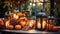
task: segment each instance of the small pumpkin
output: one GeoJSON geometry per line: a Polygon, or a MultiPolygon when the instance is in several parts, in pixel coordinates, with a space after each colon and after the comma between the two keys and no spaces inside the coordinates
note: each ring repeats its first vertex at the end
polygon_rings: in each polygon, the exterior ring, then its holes
{"type": "Polygon", "coordinates": [[[20,23],[22,27],[26,25],[26,22],[25,21],[21,21],[20,23]]]}
{"type": "Polygon", "coordinates": [[[2,21],[0,21],[1,26],[4,26],[4,22],[2,21]]]}
{"type": "Polygon", "coordinates": [[[5,25],[4,21],[2,19],[0,22],[0,26],[2,29],[5,25]]]}
{"type": "Polygon", "coordinates": [[[60,30],[54,26],[53,28],[53,32],[58,32],[60,30]]]}
{"type": "Polygon", "coordinates": [[[49,25],[49,30],[51,30],[52,32],[53,26],[54,25],[49,25]]]}
{"type": "Polygon", "coordinates": [[[16,25],[15,28],[16,30],[20,30],[21,29],[21,25],[16,25]]]}
{"type": "Polygon", "coordinates": [[[13,25],[9,25],[7,28],[9,29],[13,29],[15,27],[13,25]]]}

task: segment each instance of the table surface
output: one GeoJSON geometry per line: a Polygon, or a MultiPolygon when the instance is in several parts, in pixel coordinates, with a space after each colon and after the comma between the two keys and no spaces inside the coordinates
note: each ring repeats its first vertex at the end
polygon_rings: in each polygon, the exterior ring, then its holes
{"type": "Polygon", "coordinates": [[[34,30],[34,29],[26,31],[20,30],[12,30],[4,29],[0,31],[10,32],[15,33],[51,33],[49,34],[54,33],[60,33],[60,32],[48,32],[42,31],[34,30]]]}

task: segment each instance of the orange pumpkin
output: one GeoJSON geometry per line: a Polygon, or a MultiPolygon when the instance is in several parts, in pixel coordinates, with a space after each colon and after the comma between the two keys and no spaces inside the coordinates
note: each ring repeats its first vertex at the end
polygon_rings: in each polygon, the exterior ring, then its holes
{"type": "Polygon", "coordinates": [[[58,32],[60,30],[54,26],[53,29],[54,32],[58,32]]]}
{"type": "Polygon", "coordinates": [[[26,25],[26,22],[25,21],[21,21],[20,23],[22,27],[26,25]]]}
{"type": "Polygon", "coordinates": [[[5,24],[3,20],[1,20],[0,23],[0,28],[5,28],[5,24]]]}
{"type": "Polygon", "coordinates": [[[49,26],[49,30],[51,30],[52,32],[53,27],[54,26],[49,24],[48,28],[49,26]]]}
{"type": "Polygon", "coordinates": [[[20,12],[17,13],[18,16],[22,16],[23,14],[20,12]]]}
{"type": "Polygon", "coordinates": [[[28,19],[26,17],[22,17],[19,19],[26,21],[28,19]]]}
{"type": "Polygon", "coordinates": [[[21,29],[21,25],[16,25],[15,28],[16,30],[20,30],[21,29]]]}
{"type": "Polygon", "coordinates": [[[9,25],[7,28],[9,29],[13,29],[15,27],[13,25],[9,25]]]}
{"type": "Polygon", "coordinates": [[[3,21],[1,19],[0,24],[0,26],[4,26],[5,25],[3,21]]]}
{"type": "Polygon", "coordinates": [[[20,17],[17,21],[18,22],[22,21],[21,20],[20,17]]]}
{"type": "Polygon", "coordinates": [[[26,16],[25,12],[23,15],[24,16],[26,16]]]}
{"type": "Polygon", "coordinates": [[[26,26],[29,26],[29,21],[27,21],[26,24],[26,26]]]}
{"type": "Polygon", "coordinates": [[[17,22],[26,21],[27,21],[27,18],[26,17],[22,17],[18,19],[17,22]]]}

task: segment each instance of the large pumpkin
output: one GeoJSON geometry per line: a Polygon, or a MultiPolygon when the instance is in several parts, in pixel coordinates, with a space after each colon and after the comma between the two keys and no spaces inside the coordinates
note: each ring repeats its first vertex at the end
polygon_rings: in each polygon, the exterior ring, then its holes
{"type": "Polygon", "coordinates": [[[20,17],[17,21],[17,22],[26,21],[27,21],[27,18],[25,17],[20,17]]]}
{"type": "Polygon", "coordinates": [[[16,30],[20,30],[21,29],[21,25],[16,25],[15,28],[16,30]]]}

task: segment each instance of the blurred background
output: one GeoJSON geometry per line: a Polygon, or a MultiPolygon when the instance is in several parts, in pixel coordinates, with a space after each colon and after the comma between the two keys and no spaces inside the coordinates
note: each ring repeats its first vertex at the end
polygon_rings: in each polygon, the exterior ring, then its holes
{"type": "Polygon", "coordinates": [[[41,10],[46,13],[47,16],[54,16],[56,19],[56,25],[59,26],[60,26],[60,0],[0,0],[0,18],[4,18],[5,16],[5,12],[7,12],[11,11],[11,12],[15,11],[19,12],[18,11],[23,13],[25,11],[29,11],[29,15],[34,16],[35,17],[37,13],[41,12],[41,10]]]}
{"type": "MultiPolygon", "coordinates": [[[[37,22],[37,24],[36,24],[34,26],[38,24],[39,27],[42,29],[42,22],[46,22],[47,23],[48,22],[48,24],[52,25],[52,26],[57,26],[60,29],[60,0],[0,0],[0,21],[1,21],[1,18],[4,18],[5,19],[6,23],[8,19],[10,19],[10,18],[7,18],[8,17],[12,16],[11,13],[14,13],[14,16],[17,20],[18,16],[16,15],[15,14],[18,14],[19,15],[19,13],[22,13],[20,15],[23,14],[24,15],[24,17],[27,17],[28,20],[33,20],[37,22]],[[41,19],[40,21],[41,21],[41,28],[39,24],[40,24],[40,22],[39,22],[39,18],[41,19]],[[47,19],[45,19],[47,17],[47,19]],[[50,23],[49,22],[50,21],[50,23]],[[26,13],[27,13],[27,14],[26,13]],[[25,14],[26,14],[26,15],[25,14]],[[27,15],[27,16],[26,16],[27,15]],[[7,19],[6,18],[7,18],[7,19]],[[38,18],[38,19],[37,19],[38,18]],[[39,23],[38,23],[39,22],[39,23]],[[51,23],[51,24],[50,23],[51,23]],[[59,26],[59,27],[58,26],[59,26]]],[[[12,24],[14,24],[15,23],[15,20],[11,19],[12,20],[12,24]],[[13,21],[14,21],[14,22],[13,21]]],[[[52,27],[46,26],[46,27],[52,28],[52,27]]],[[[19,16],[19,18],[22,16],[19,16]]],[[[45,26],[44,24],[46,24],[44,23],[43,25],[45,26]]],[[[15,24],[14,26],[17,25],[15,24]]],[[[56,29],[53,30],[55,31],[56,29]]],[[[26,27],[23,27],[26,28],[26,27]]],[[[11,31],[14,32],[14,31],[11,31]]],[[[4,23],[5,24],[5,22],[4,23]]],[[[30,24],[30,23],[28,22],[30,24]]],[[[59,31],[60,32],[60,30],[59,31]]],[[[26,20],[27,21],[27,20],[26,20]]],[[[1,23],[1,22],[0,23],[1,23]]],[[[20,22],[19,22],[20,23],[20,22]]],[[[34,22],[35,23],[35,22],[34,22]]],[[[3,23],[2,23],[3,24],[3,23]]],[[[23,23],[22,24],[23,24],[23,23]]],[[[20,24],[21,25],[21,24],[20,24]]],[[[29,29],[29,28],[28,29],[29,29]]],[[[48,28],[47,28],[48,29],[48,28]]],[[[58,29],[57,29],[58,30],[58,29]]],[[[18,31],[17,31],[18,32],[18,31]]],[[[37,31],[38,32],[38,31],[37,31]]],[[[19,32],[20,33],[20,32],[19,32]]],[[[1,34],[1,33],[0,33],[1,34]]],[[[48,33],[49,34],[49,33],[48,33]]],[[[54,34],[55,34],[55,33],[54,34]]]]}

